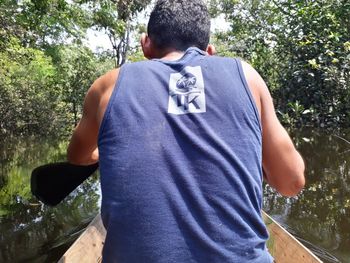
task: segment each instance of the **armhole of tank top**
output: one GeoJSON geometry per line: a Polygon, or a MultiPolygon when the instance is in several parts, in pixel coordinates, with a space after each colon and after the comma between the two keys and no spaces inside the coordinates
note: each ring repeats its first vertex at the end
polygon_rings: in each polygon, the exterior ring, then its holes
{"type": "Polygon", "coordinates": [[[239,74],[241,79],[241,81],[244,87],[250,101],[254,111],[256,118],[257,119],[260,131],[262,131],[262,127],[261,122],[259,115],[259,112],[257,108],[256,103],[250,89],[244,74],[241,62],[241,60],[237,58],[234,58],[235,61],[237,65],[239,74]]]}
{"type": "Polygon", "coordinates": [[[102,121],[99,130],[98,138],[98,142],[99,142],[104,130],[105,124],[110,114],[111,109],[112,105],[114,102],[118,92],[120,89],[120,84],[123,78],[126,65],[123,65],[120,69],[118,77],[115,84],[110,98],[108,102],[106,110],[102,119],[102,121]]]}

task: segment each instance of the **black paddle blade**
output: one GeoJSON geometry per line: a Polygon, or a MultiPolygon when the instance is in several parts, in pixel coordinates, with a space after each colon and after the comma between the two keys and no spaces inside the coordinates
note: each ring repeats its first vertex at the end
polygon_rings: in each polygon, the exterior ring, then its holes
{"type": "Polygon", "coordinates": [[[60,163],[54,163],[41,166],[36,168],[32,171],[31,180],[31,190],[34,196],[35,196],[46,205],[54,206],[58,204],[92,174],[96,171],[98,167],[98,163],[86,166],[74,165],[67,162],[62,162],[60,163]]]}

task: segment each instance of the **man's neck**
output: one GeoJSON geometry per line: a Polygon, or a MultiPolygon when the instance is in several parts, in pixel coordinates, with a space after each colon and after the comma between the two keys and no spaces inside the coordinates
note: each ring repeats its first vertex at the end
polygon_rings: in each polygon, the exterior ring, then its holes
{"type": "Polygon", "coordinates": [[[161,57],[162,60],[174,61],[179,59],[182,58],[185,52],[181,51],[174,50],[169,52],[168,52],[162,56],[161,57]]]}
{"type": "Polygon", "coordinates": [[[153,49],[153,54],[152,58],[165,60],[170,61],[178,60],[178,59],[182,58],[185,53],[185,51],[178,50],[174,48],[171,47],[160,50],[158,49],[153,49]]]}

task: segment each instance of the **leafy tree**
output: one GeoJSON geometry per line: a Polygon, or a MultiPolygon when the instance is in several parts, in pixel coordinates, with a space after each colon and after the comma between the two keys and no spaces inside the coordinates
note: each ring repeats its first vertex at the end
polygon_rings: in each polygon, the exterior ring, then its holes
{"type": "Polygon", "coordinates": [[[135,0],[131,1],[121,0],[100,0],[96,1],[84,0],[79,2],[86,4],[91,13],[92,20],[91,27],[95,29],[106,33],[113,47],[113,56],[115,60],[115,68],[125,63],[130,49],[130,43],[131,31],[135,30],[137,27],[132,24],[132,20],[136,18],[136,15],[143,10],[150,4],[151,0],[135,0]]]}
{"type": "Polygon", "coordinates": [[[44,126],[51,127],[54,122],[54,110],[57,105],[57,93],[55,89],[50,88],[54,83],[55,69],[50,58],[41,51],[30,48],[25,48],[21,47],[18,40],[13,38],[6,49],[0,52],[0,113],[1,119],[0,128],[2,133],[14,132],[21,134],[32,131],[44,132],[50,130],[44,126]]]}
{"type": "Polygon", "coordinates": [[[350,110],[347,102],[349,98],[349,78],[350,50],[349,45],[350,5],[348,1],[335,0],[313,1],[291,1],[287,0],[279,1],[268,0],[260,1],[237,1],[231,0],[217,1],[213,0],[212,5],[213,14],[223,12],[231,23],[231,31],[227,34],[223,34],[218,38],[228,43],[228,48],[234,53],[250,61],[264,77],[272,91],[277,103],[278,108],[284,117],[288,116],[309,123],[313,123],[321,126],[346,125],[350,125],[350,110]],[[304,109],[299,118],[300,112],[295,116],[295,107],[304,109]]]}
{"type": "Polygon", "coordinates": [[[92,25],[87,16],[89,14],[83,5],[74,2],[59,0],[15,1],[5,0],[0,3],[0,99],[0,112],[1,116],[0,129],[0,134],[13,134],[22,135],[30,133],[48,134],[54,132],[58,133],[72,127],[72,122],[76,123],[79,117],[83,96],[95,78],[113,67],[105,57],[97,58],[92,52],[82,45],[80,40],[84,37],[85,29],[92,25]],[[69,44],[70,41],[77,44],[69,44]]]}
{"type": "Polygon", "coordinates": [[[317,122],[321,125],[329,125],[341,123],[346,125],[350,124],[350,113],[348,103],[350,92],[349,88],[350,78],[349,72],[350,64],[349,34],[350,32],[350,3],[347,1],[334,1],[290,2],[283,2],[275,5],[284,15],[284,34],[280,33],[279,42],[277,47],[279,52],[283,55],[288,58],[283,68],[284,74],[281,84],[286,88],[287,93],[281,89],[277,94],[285,103],[288,98],[294,102],[298,100],[305,108],[310,109],[317,115],[317,122]]]}
{"type": "Polygon", "coordinates": [[[49,45],[53,42],[58,43],[62,43],[69,39],[79,41],[85,36],[85,32],[89,24],[86,12],[81,6],[72,1],[58,0],[39,0],[17,1],[5,0],[0,2],[0,24],[2,27],[0,33],[3,37],[0,43],[5,42],[11,36],[15,36],[20,39],[23,46],[42,47],[49,45]]]}
{"type": "Polygon", "coordinates": [[[80,115],[82,111],[83,100],[88,89],[92,85],[93,81],[113,67],[108,59],[107,60],[98,58],[87,48],[73,45],[71,46],[57,46],[53,52],[56,52],[54,61],[57,66],[57,74],[56,78],[61,89],[62,102],[69,107],[64,112],[63,118],[67,118],[68,122],[73,119],[75,126],[80,118],[80,115]],[[72,114],[72,118],[66,117],[72,114]]]}

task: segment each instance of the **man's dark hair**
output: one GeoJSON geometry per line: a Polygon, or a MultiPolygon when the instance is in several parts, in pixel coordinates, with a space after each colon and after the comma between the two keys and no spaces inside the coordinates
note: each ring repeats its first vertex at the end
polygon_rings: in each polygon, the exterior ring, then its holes
{"type": "Polygon", "coordinates": [[[158,0],[150,16],[148,24],[148,34],[155,46],[160,49],[173,48],[183,51],[190,47],[197,47],[202,50],[206,50],[209,43],[210,33],[210,17],[205,3],[201,0],[158,0]]]}

